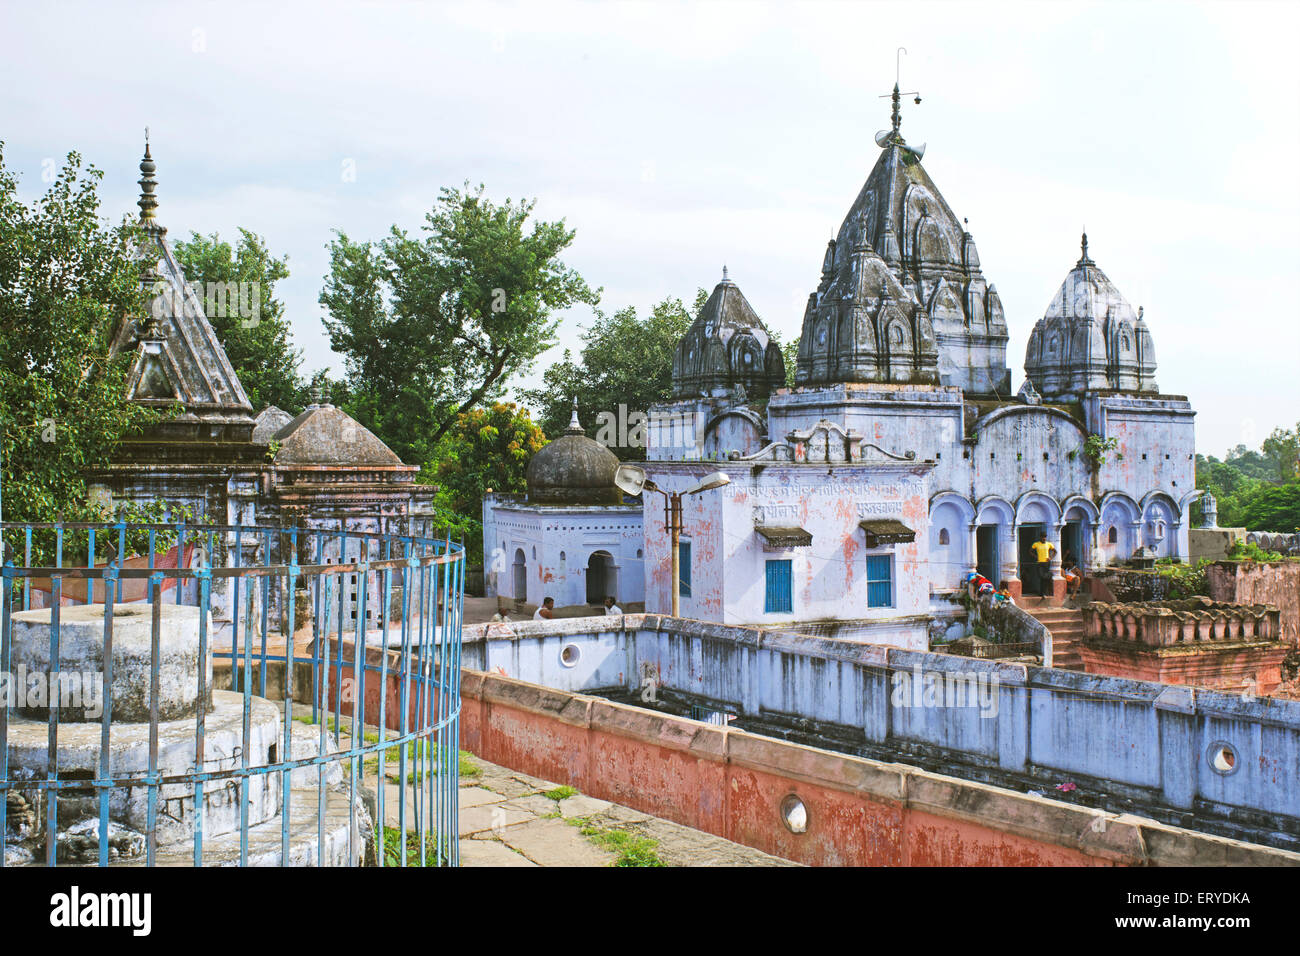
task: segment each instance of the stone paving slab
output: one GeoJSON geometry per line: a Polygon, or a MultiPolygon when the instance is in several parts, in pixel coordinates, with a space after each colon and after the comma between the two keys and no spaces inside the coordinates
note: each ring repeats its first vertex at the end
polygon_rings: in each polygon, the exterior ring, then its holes
{"type": "Polygon", "coordinates": [[[557,819],[548,820],[536,819],[531,822],[502,832],[501,841],[541,866],[594,867],[608,866],[616,859],[614,854],[598,848],[579,834],[577,828],[557,819]]]}
{"type": "Polygon", "coordinates": [[[513,850],[497,839],[461,839],[460,844],[460,865],[464,867],[534,867],[538,865],[520,853],[513,850]]]}
{"type": "Polygon", "coordinates": [[[528,811],[507,808],[500,804],[493,804],[461,809],[459,816],[459,835],[463,837],[486,832],[490,835],[499,835],[498,831],[534,820],[536,816],[528,811]]]}
{"type": "Polygon", "coordinates": [[[655,853],[668,866],[793,866],[798,865],[739,844],[626,807],[579,793],[558,802],[542,795],[556,788],[558,784],[503,768],[474,757],[472,761],[482,772],[461,779],[461,832],[471,838],[462,840],[462,866],[526,865],[501,855],[503,851],[540,866],[610,866],[617,855],[596,845],[569,821],[582,820],[601,830],[626,830],[637,836],[656,841],[655,853]],[[492,812],[499,826],[492,830],[492,812]],[[486,818],[488,827],[480,828],[486,818]]]}
{"type": "Polygon", "coordinates": [[[477,786],[462,786],[459,791],[459,805],[462,811],[466,808],[501,802],[507,799],[503,795],[477,786]]]}
{"type": "Polygon", "coordinates": [[[605,813],[615,805],[607,801],[579,794],[572,797],[559,801],[559,812],[563,818],[586,817],[605,813]]]}
{"type": "Polygon", "coordinates": [[[539,817],[551,817],[557,815],[559,811],[557,802],[539,794],[534,794],[509,800],[501,804],[501,806],[528,812],[539,817]]]}

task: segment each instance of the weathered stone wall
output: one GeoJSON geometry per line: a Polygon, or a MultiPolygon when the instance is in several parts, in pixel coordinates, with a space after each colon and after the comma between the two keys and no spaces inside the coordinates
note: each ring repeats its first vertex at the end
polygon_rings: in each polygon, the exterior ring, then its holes
{"type": "Polygon", "coordinates": [[[461,743],[467,749],[495,763],[574,786],[585,792],[808,865],[871,866],[1300,865],[1300,854],[1180,829],[1128,814],[1117,815],[907,767],[819,749],[570,692],[554,691],[521,681],[467,670],[462,681],[461,743]],[[793,796],[806,812],[806,830],[795,833],[783,823],[782,807],[793,796]]]}
{"type": "Polygon", "coordinates": [[[1011,601],[998,601],[986,595],[976,599],[972,607],[969,620],[971,625],[980,624],[986,628],[990,639],[1000,643],[1035,643],[1041,646],[1045,665],[1049,666],[1051,634],[1046,626],[1011,601]]]}
{"type": "Polygon", "coordinates": [[[1244,528],[1194,528],[1189,530],[1189,561],[1194,563],[1202,559],[1219,560],[1227,558],[1229,552],[1237,542],[1246,540],[1246,532],[1244,528]]]}
{"type": "Polygon", "coordinates": [[[1094,577],[1092,586],[1094,597],[1112,603],[1130,603],[1171,600],[1174,596],[1171,579],[1154,571],[1131,569],[1110,569],[1094,577]]]}
{"type": "Polygon", "coordinates": [[[1063,779],[1077,781],[1111,808],[1169,820],[1191,812],[1216,832],[1263,834],[1300,848],[1300,704],[1282,700],[1245,700],[1238,695],[1086,674],[661,617],[629,614],[623,617],[466,626],[463,665],[571,693],[641,694],[651,685],[655,694],[675,693],[773,734],[798,740],[879,759],[900,759],[943,773],[1014,788],[1037,789],[1063,779]],[[900,683],[976,684],[993,696],[975,706],[971,700],[912,706],[910,693],[898,694],[900,683]],[[1226,741],[1237,753],[1236,769],[1226,776],[1211,765],[1205,742],[1226,741]]]}
{"type": "Polygon", "coordinates": [[[1281,639],[1294,647],[1300,647],[1300,561],[1265,563],[1224,561],[1213,564],[1206,568],[1208,587],[1212,600],[1240,604],[1270,604],[1280,609],[1281,639]]]}

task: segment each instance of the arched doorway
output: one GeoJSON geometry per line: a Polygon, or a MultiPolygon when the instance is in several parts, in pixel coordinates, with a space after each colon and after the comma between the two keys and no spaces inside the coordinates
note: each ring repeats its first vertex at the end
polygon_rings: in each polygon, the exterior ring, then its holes
{"type": "Polygon", "coordinates": [[[527,571],[525,553],[521,547],[515,551],[513,567],[513,597],[519,601],[526,601],[527,597],[526,591],[527,587],[527,571]]]}
{"type": "Polygon", "coordinates": [[[613,556],[607,551],[596,551],[590,556],[587,567],[586,580],[586,603],[591,604],[603,604],[605,597],[611,593],[611,578],[609,571],[613,556]]]}

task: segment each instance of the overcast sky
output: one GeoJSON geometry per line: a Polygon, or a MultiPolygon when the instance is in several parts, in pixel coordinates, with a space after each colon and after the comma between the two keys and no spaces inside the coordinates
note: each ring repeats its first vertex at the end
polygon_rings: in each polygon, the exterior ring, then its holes
{"type": "MultiPolygon", "coordinates": [[[[724,262],[760,316],[786,339],[798,334],[805,300],[818,281],[823,252],[876,160],[900,45],[903,90],[920,90],[922,105],[905,100],[903,133],[912,144],[928,143],[924,165],[957,215],[968,218],[987,278],[1000,291],[1011,332],[1007,360],[1018,388],[1028,334],[1079,255],[1079,233],[1086,224],[1092,257],[1149,321],[1162,391],[1188,395],[1197,411],[1198,449],[1217,456],[1240,441],[1255,446],[1276,426],[1295,427],[1300,404],[1300,3],[1085,3],[565,4],[114,4],[0,2],[0,139],[29,199],[40,191],[42,162],[75,149],[106,172],[103,196],[113,216],[134,211],[143,128],[150,125],[162,219],[172,238],[249,227],[289,260],[292,277],[279,286],[308,370],[340,363],[328,347],[317,304],[332,230],[377,239],[393,224],[417,231],[442,185],[483,182],[493,199],[536,197],[538,216],[566,219],[577,239],[564,259],[603,291],[602,308],[647,307],[671,293],[686,300],[718,280],[724,262]]],[[[590,309],[566,315],[559,345],[524,383],[577,339],[590,309]]]]}

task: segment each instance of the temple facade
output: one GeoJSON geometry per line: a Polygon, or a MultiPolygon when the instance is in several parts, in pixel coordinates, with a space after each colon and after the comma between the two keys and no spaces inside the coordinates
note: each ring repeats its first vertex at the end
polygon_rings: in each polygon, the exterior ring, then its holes
{"type": "Polygon", "coordinates": [[[576,399],[571,421],[565,433],[541,449],[528,464],[526,495],[488,492],[482,510],[486,595],[512,599],[517,604],[541,605],[545,597],[553,598],[557,607],[587,605],[598,608],[611,596],[623,610],[640,609],[644,600],[642,507],[640,501],[626,502],[613,481],[619,461],[611,451],[586,435],[578,420],[576,399]]]}
{"type": "MultiPolygon", "coordinates": [[[[1055,547],[1048,596],[1063,595],[1062,559],[1088,570],[1135,557],[1187,557],[1190,505],[1199,496],[1194,484],[1194,413],[1185,397],[1158,392],[1151,330],[1089,255],[1087,244],[1031,332],[1022,387],[1013,394],[1006,360],[1007,322],[997,291],[983,276],[974,242],[900,133],[899,96],[895,86],[893,129],[877,138],[881,153],[823,257],[818,285],[807,299],[792,388],[779,383],[765,345],[767,330],[734,283],[726,276],[676,351],[673,398],[650,411],[646,471],[660,487],[688,487],[720,467],[732,478],[728,485],[687,499],[682,537],[682,614],[710,620],[765,625],[824,622],[827,632],[905,646],[924,646],[924,619],[952,596],[972,567],[1016,593],[1037,587],[1030,544],[1044,533],[1055,547]],[[735,365],[733,354],[765,355],[763,367],[735,365]]],[[[671,600],[670,555],[663,520],[646,512],[646,610],[666,612],[671,600]]]]}
{"type": "MultiPolygon", "coordinates": [[[[245,526],[244,534],[225,533],[208,559],[229,566],[290,561],[285,541],[297,541],[299,563],[329,563],[381,557],[373,544],[366,554],[359,539],[353,539],[346,555],[338,553],[342,537],[329,536],[331,550],[315,551],[313,530],[374,532],[429,531],[435,487],[413,483],[419,466],[406,465],[374,435],[319,393],[298,417],[271,406],[256,414],[205,311],[205,303],[186,278],[158,218],[156,164],[147,145],[140,167],[139,225],[145,238],[137,252],[149,304],[144,315],[124,317],[114,334],[113,353],[131,355],[128,395],[134,403],[177,412],[121,446],[117,461],[90,475],[91,493],[110,504],[166,502],[173,513],[181,505],[203,523],[245,526]],[[285,526],[306,529],[294,537],[276,533],[285,526]]],[[[232,613],[224,579],[218,579],[213,591],[213,621],[216,641],[229,636],[232,613]]],[[[354,613],[355,574],[341,597],[344,618],[354,613]]],[[[378,587],[377,575],[371,574],[370,587],[378,587]]],[[[271,594],[272,612],[280,596],[271,594]]]]}

